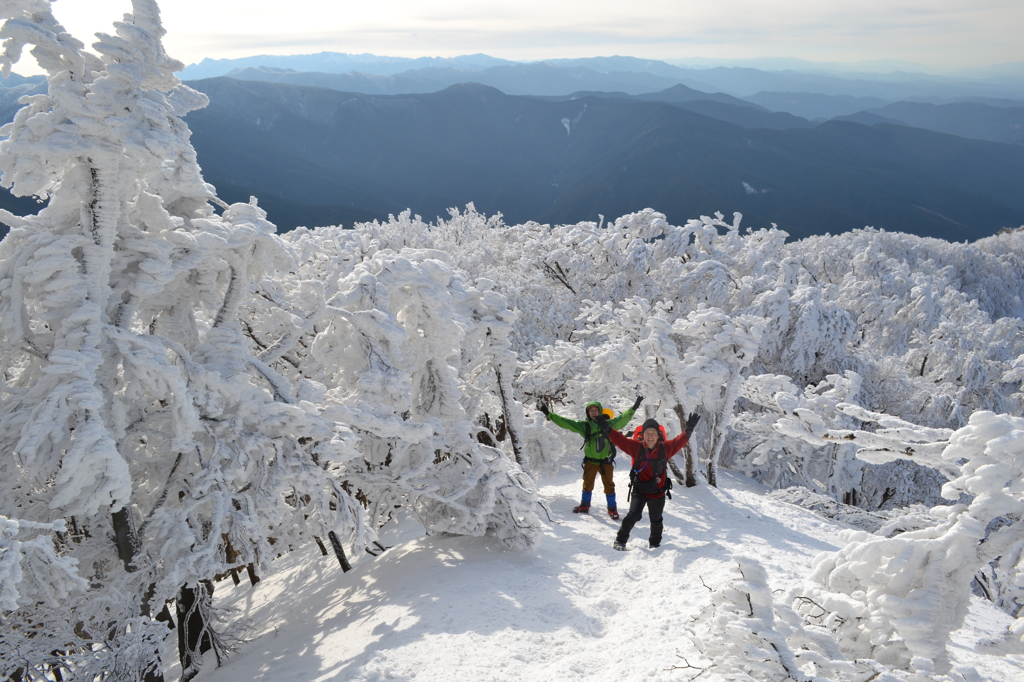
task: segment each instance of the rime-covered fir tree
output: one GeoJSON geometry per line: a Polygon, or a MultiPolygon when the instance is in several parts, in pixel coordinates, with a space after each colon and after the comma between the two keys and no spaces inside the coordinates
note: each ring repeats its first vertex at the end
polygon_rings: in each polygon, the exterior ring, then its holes
{"type": "MultiPolygon", "coordinates": [[[[539,536],[538,502],[526,452],[523,407],[513,396],[512,381],[516,366],[509,336],[516,317],[488,280],[480,279],[474,287],[444,252],[404,247],[398,252],[386,247],[387,235],[368,235],[355,231],[326,228],[313,232],[297,230],[286,237],[303,257],[297,275],[310,281],[327,283],[306,300],[320,300],[304,318],[306,331],[288,355],[291,375],[323,389],[317,399],[331,416],[351,426],[360,439],[354,446],[359,455],[349,460],[342,473],[346,482],[367,505],[374,528],[386,524],[398,508],[412,512],[427,531],[496,537],[512,548],[531,546],[539,536]]],[[[267,330],[266,322],[253,326],[267,330]]],[[[283,288],[296,285],[285,280],[283,288]]]]}
{"type": "MultiPolygon", "coordinates": [[[[880,427],[876,432],[819,430],[817,437],[825,440],[838,439],[859,443],[867,457],[915,457],[950,471],[952,478],[941,491],[948,500],[959,500],[964,493],[971,503],[932,508],[933,522],[921,528],[873,534],[863,531],[843,530],[844,546],[837,551],[818,555],[807,590],[820,612],[812,618],[832,630],[844,651],[854,658],[871,658],[899,670],[908,670],[923,676],[949,673],[950,663],[947,647],[950,634],[962,625],[967,614],[974,575],[1000,557],[1012,552],[1024,539],[1024,434],[1024,419],[982,411],[974,412],[966,426],[954,432],[918,427],[901,420],[847,405],[839,408],[864,421],[877,421],[880,427]]],[[[1020,636],[1024,620],[1019,618],[1012,631],[1020,636]]],[[[803,608],[806,616],[814,610],[803,608]]]]}
{"type": "MultiPolygon", "coordinates": [[[[0,364],[4,388],[0,400],[0,506],[5,544],[21,548],[3,557],[18,564],[3,572],[2,676],[37,677],[59,668],[66,679],[92,679],[101,673],[121,679],[158,678],[168,654],[161,650],[165,626],[151,618],[183,590],[198,591],[197,608],[210,608],[204,581],[241,565],[261,566],[308,537],[333,535],[360,548],[374,537],[365,533],[361,507],[342,489],[335,470],[351,454],[351,432],[321,415],[318,406],[302,400],[295,386],[252,352],[238,313],[254,283],[292,264],[291,256],[256,205],[223,205],[202,178],[182,115],[207,103],[204,96],[182,85],[173,73],[182,66],[164,53],[159,13],[153,0],[137,0],[111,36],[100,33],[94,57],[55,21],[45,0],[3,2],[4,74],[28,46],[49,77],[48,93],[29,97],[0,142],[1,183],[17,195],[49,198],[49,204],[34,216],[0,215],[12,228],[0,246],[0,364]]],[[[195,674],[199,659],[182,651],[185,678],[195,674]]],[[[295,302],[286,297],[275,303],[285,313],[295,302]]],[[[218,647],[216,633],[207,632],[204,641],[218,647]]]]}

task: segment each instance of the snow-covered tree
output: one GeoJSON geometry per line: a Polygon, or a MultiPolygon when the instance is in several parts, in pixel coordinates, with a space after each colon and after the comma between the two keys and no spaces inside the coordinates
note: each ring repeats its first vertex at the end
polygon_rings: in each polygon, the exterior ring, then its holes
{"type": "Polygon", "coordinates": [[[296,396],[294,386],[252,353],[237,316],[252,283],[292,265],[290,255],[256,205],[237,204],[215,213],[213,188],[203,182],[182,116],[207,101],[173,76],[181,64],[167,57],[161,45],[162,30],[155,1],[136,0],[114,35],[100,34],[93,57],[55,21],[45,0],[3,3],[4,72],[27,45],[49,76],[48,93],[28,98],[0,143],[1,183],[15,194],[49,197],[49,204],[34,216],[0,215],[12,228],[0,246],[0,367],[4,380],[0,416],[0,513],[38,534],[49,527],[59,561],[30,563],[32,585],[57,585],[74,565],[89,586],[78,598],[35,601],[31,591],[21,591],[0,625],[6,662],[29,677],[55,665],[84,680],[103,673],[126,679],[160,677],[164,626],[150,618],[180,591],[240,565],[265,565],[282,551],[314,536],[335,534],[360,546],[368,541],[358,503],[341,487],[333,469],[351,453],[351,433],[296,396]]]}
{"type": "MultiPolygon", "coordinates": [[[[586,302],[579,318],[585,322],[585,328],[577,333],[579,337],[596,339],[585,349],[563,343],[542,349],[531,362],[523,363],[519,385],[528,387],[532,394],[559,401],[568,395],[585,396],[584,400],[599,400],[608,405],[630,401],[637,392],[646,398],[644,409],[646,416],[679,422],[679,430],[683,429],[686,417],[695,404],[695,393],[683,371],[676,342],[671,336],[671,307],[663,304],[652,305],[644,298],[630,298],[615,306],[609,303],[586,302]]],[[[678,472],[673,461],[669,463],[679,479],[694,486],[696,470],[692,450],[686,449],[686,473],[678,472]]]]}
{"type": "Polygon", "coordinates": [[[1012,545],[999,556],[992,560],[977,573],[972,584],[973,593],[989,600],[1011,616],[1018,619],[1021,630],[1017,635],[1024,636],[1024,573],[1024,539],[1012,545]]]}
{"type": "Polygon", "coordinates": [[[523,406],[515,399],[511,386],[515,365],[509,337],[515,315],[487,280],[478,281],[481,288],[469,286],[462,274],[446,262],[448,257],[441,251],[406,248],[396,253],[358,231],[322,230],[316,233],[297,231],[288,237],[305,259],[297,270],[298,281],[283,283],[284,288],[301,288],[300,282],[327,282],[306,317],[305,332],[292,341],[291,366],[282,370],[322,388],[317,399],[335,419],[350,425],[359,437],[357,458],[349,459],[342,474],[346,486],[368,505],[372,526],[384,525],[398,506],[411,510],[428,531],[476,535],[493,534],[512,546],[528,546],[539,532],[538,504],[526,454],[523,406]]]}
{"type": "MultiPolygon", "coordinates": [[[[829,613],[823,622],[833,629],[843,649],[852,655],[872,657],[888,665],[925,674],[948,672],[949,659],[946,647],[950,633],[960,627],[966,615],[974,576],[992,561],[1017,547],[1024,538],[1024,418],[976,411],[966,426],[949,435],[892,422],[878,440],[863,437],[863,431],[853,435],[872,453],[898,453],[909,457],[905,450],[878,447],[881,439],[923,442],[944,445],[940,457],[960,474],[944,486],[943,495],[952,500],[965,493],[973,497],[971,503],[934,508],[931,513],[940,520],[936,525],[888,537],[871,535],[862,531],[844,531],[846,545],[837,552],[820,555],[816,560],[810,597],[829,613]],[[935,435],[947,435],[949,444],[934,440],[935,435]],[[1011,520],[997,527],[990,525],[999,518],[1011,520]]],[[[917,446],[916,450],[927,458],[935,448],[917,446]]]]}
{"type": "Polygon", "coordinates": [[[861,379],[855,372],[848,372],[843,375],[830,375],[818,384],[798,390],[789,377],[769,374],[754,375],[745,380],[739,393],[745,409],[740,410],[734,423],[737,442],[726,465],[753,477],[774,489],[798,485],[829,496],[838,501],[855,502],[850,493],[860,484],[860,461],[855,458],[856,445],[837,439],[827,440],[818,436],[829,428],[856,428],[856,421],[837,407],[859,399],[861,379]]]}
{"type": "Polygon", "coordinates": [[[54,537],[66,539],[66,527],[62,518],[50,523],[25,522],[0,516],[0,623],[10,620],[19,621],[20,628],[3,629],[5,639],[0,660],[0,674],[9,679],[29,676],[29,671],[51,671],[61,669],[66,663],[60,649],[51,648],[58,641],[70,649],[81,647],[80,638],[75,632],[74,624],[62,618],[64,602],[80,598],[89,588],[89,584],[79,573],[77,560],[66,555],[54,541],[54,537]],[[15,614],[28,608],[33,611],[31,617],[19,617],[15,614]],[[46,637],[34,636],[32,631],[46,633],[46,637]]]}
{"type": "Polygon", "coordinates": [[[756,357],[761,339],[765,322],[763,318],[744,314],[731,316],[718,309],[693,311],[673,325],[673,332],[684,338],[686,350],[682,358],[685,373],[691,385],[699,387],[699,408],[707,422],[703,443],[708,459],[707,478],[710,485],[717,485],[717,470],[743,380],[743,372],[756,357]]]}
{"type": "Polygon", "coordinates": [[[700,612],[689,629],[688,637],[706,661],[693,666],[717,673],[725,678],[742,682],[792,681],[797,682],[836,682],[861,679],[864,665],[856,665],[845,658],[838,645],[828,632],[818,627],[805,625],[802,618],[790,607],[775,600],[764,569],[756,559],[740,555],[733,555],[740,574],[726,585],[712,592],[711,603],[700,612]]]}

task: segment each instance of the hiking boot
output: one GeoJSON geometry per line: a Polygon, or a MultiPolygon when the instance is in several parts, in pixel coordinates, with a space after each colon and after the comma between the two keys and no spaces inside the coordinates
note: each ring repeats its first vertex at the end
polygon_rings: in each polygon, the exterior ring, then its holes
{"type": "Polygon", "coordinates": [[[616,540],[613,544],[613,548],[616,550],[621,551],[625,551],[626,547],[625,543],[621,543],[617,541],[616,540]]]}
{"type": "Polygon", "coordinates": [[[589,505],[580,504],[572,509],[573,513],[589,513],[590,507],[589,505]]]}
{"type": "Polygon", "coordinates": [[[619,515],[616,508],[610,508],[609,510],[608,508],[608,513],[611,519],[614,520],[619,520],[619,515]]]}
{"type": "Polygon", "coordinates": [[[652,549],[660,547],[660,542],[657,543],[651,542],[650,541],[649,546],[652,549]]]}

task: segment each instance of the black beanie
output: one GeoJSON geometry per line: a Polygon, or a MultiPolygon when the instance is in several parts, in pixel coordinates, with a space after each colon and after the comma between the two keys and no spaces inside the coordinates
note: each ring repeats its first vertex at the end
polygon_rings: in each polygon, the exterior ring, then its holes
{"type": "Polygon", "coordinates": [[[652,419],[648,419],[643,423],[641,433],[645,431],[649,428],[654,429],[660,433],[660,424],[655,419],[651,418],[652,419]]]}

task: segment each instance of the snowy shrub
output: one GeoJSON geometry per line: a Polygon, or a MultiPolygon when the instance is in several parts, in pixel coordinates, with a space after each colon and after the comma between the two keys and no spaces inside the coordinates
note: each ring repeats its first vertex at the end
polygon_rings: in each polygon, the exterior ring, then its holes
{"type": "Polygon", "coordinates": [[[717,470],[743,380],[743,372],[756,357],[765,324],[764,318],[744,314],[729,316],[719,309],[693,311],[673,325],[673,332],[683,339],[682,345],[686,350],[682,358],[683,372],[689,386],[696,388],[699,410],[706,418],[705,433],[710,434],[704,439],[708,462],[707,477],[710,484],[717,485],[717,470]]]}
{"type": "Polygon", "coordinates": [[[992,602],[1005,612],[1014,617],[1024,616],[1024,539],[1014,544],[1000,556],[992,560],[977,573],[972,584],[972,592],[992,602]]]}
{"type": "MultiPolygon", "coordinates": [[[[1024,538],[1024,456],[1024,419],[987,412],[975,412],[966,426],[951,434],[940,456],[950,465],[958,467],[959,475],[944,486],[942,495],[953,500],[965,493],[973,498],[970,504],[933,508],[932,515],[942,520],[936,525],[883,538],[860,531],[844,531],[844,548],[816,557],[812,579],[817,585],[809,595],[829,613],[825,624],[833,629],[844,650],[857,657],[871,657],[893,667],[925,673],[949,671],[949,659],[946,646],[950,633],[963,623],[971,594],[971,584],[975,574],[999,556],[1010,555],[1024,538]],[[987,529],[999,517],[1013,520],[994,529],[987,529]]],[[[888,429],[890,438],[896,430],[912,436],[905,426],[888,429]]]]}
{"type": "MultiPolygon", "coordinates": [[[[281,368],[296,379],[322,387],[317,400],[333,418],[349,425],[360,438],[339,476],[368,508],[372,528],[385,524],[398,506],[412,511],[428,531],[475,535],[494,534],[512,547],[531,545],[539,533],[538,505],[527,453],[523,406],[515,399],[512,384],[517,365],[509,337],[516,317],[487,279],[472,287],[441,251],[406,248],[397,253],[363,231],[324,230],[313,232],[302,230],[287,236],[302,256],[294,281],[280,283],[283,290],[318,286],[302,330],[286,349],[291,365],[281,368]]],[[[254,312],[254,328],[267,329],[254,312]]]]}
{"type": "Polygon", "coordinates": [[[799,485],[831,497],[837,501],[850,501],[846,492],[860,485],[860,464],[854,457],[856,447],[839,439],[826,440],[820,437],[828,428],[854,428],[854,420],[840,411],[837,406],[859,399],[862,383],[860,376],[852,371],[841,375],[829,375],[817,384],[798,389],[787,376],[762,374],[749,377],[743,382],[739,393],[744,407],[735,420],[736,446],[726,464],[774,488],[799,485]]]}
{"type": "MultiPolygon", "coordinates": [[[[405,213],[386,222],[356,225],[361,244],[377,244],[377,248],[430,248],[442,250],[469,279],[488,278],[518,316],[510,337],[522,367],[513,385],[518,401],[546,399],[577,412],[589,398],[628,405],[637,389],[649,397],[643,412],[674,424],[674,405],[697,408],[707,380],[681,379],[673,358],[701,352],[673,327],[701,310],[718,309],[733,323],[745,314],[765,320],[755,355],[740,372],[745,380],[785,376],[793,396],[823,388],[831,376],[860,376],[860,388],[847,399],[875,413],[884,413],[934,428],[960,428],[975,409],[1008,412],[1022,403],[1024,324],[1017,315],[1024,290],[1019,266],[1024,260],[1024,238],[1015,233],[1000,234],[970,246],[869,229],[787,243],[786,234],[777,228],[741,231],[738,213],[729,224],[720,214],[674,226],[651,209],[622,217],[607,225],[504,225],[499,218],[480,215],[471,206],[431,225],[405,213]]],[[[783,440],[773,426],[782,416],[775,407],[753,404],[741,397],[737,408],[715,428],[705,419],[694,435],[694,453],[711,460],[720,446],[720,460],[781,486],[813,480],[838,499],[857,491],[858,504],[879,505],[887,490],[858,490],[859,464],[842,445],[783,440]],[[763,473],[750,462],[770,450],[763,473]],[[823,475],[833,461],[840,464],[830,482],[823,475]]],[[[821,416],[838,428],[844,419],[821,416]]]]}
{"type": "MultiPolygon", "coordinates": [[[[896,510],[915,505],[935,506],[952,504],[941,497],[941,488],[949,479],[938,470],[915,462],[908,458],[878,464],[864,463],[860,473],[860,484],[856,490],[856,503],[867,509],[896,510]]],[[[956,501],[969,502],[966,498],[956,501]]]]}
{"type": "Polygon", "coordinates": [[[803,619],[791,608],[774,600],[764,568],[753,558],[734,554],[733,559],[738,566],[739,576],[720,589],[713,591],[711,603],[696,618],[690,630],[689,638],[707,662],[695,665],[737,682],[767,682],[774,681],[814,682],[859,680],[863,665],[856,665],[845,659],[836,642],[824,628],[804,624],[803,619]]]}
{"type": "Polygon", "coordinates": [[[928,666],[923,659],[918,659],[919,671],[912,673],[866,656],[852,656],[835,635],[836,623],[842,620],[796,588],[775,597],[781,590],[771,591],[764,568],[755,558],[733,555],[740,573],[721,588],[712,589],[711,602],[696,616],[686,635],[701,657],[676,668],[698,670],[691,680],[711,672],[709,679],[722,679],[740,682],[861,682],[866,679],[887,682],[976,682],[981,679],[973,668],[966,666],[942,673],[928,666]]]}
{"type": "Polygon", "coordinates": [[[10,629],[4,628],[5,645],[0,660],[0,674],[6,679],[13,679],[17,672],[59,666],[61,658],[53,648],[54,642],[61,642],[69,647],[79,647],[79,639],[70,623],[62,619],[62,602],[77,598],[89,589],[89,585],[78,573],[78,561],[59,552],[53,541],[53,534],[65,535],[67,530],[62,518],[50,523],[20,521],[0,515],[0,624],[12,620],[10,629]],[[31,619],[18,619],[9,612],[32,610],[31,619]],[[49,633],[48,637],[32,636],[35,629],[49,633]]]}

